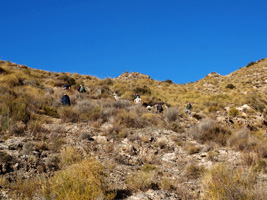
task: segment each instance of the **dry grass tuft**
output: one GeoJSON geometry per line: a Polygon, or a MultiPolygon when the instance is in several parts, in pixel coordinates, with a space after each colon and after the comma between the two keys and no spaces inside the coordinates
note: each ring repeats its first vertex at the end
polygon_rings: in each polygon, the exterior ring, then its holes
{"type": "Polygon", "coordinates": [[[78,151],[78,150],[71,146],[67,146],[66,148],[61,151],[60,164],[59,163],[60,168],[65,168],[70,165],[74,164],[82,160],[82,156],[78,151]]]}
{"type": "Polygon", "coordinates": [[[189,142],[186,142],[185,147],[186,152],[190,155],[198,153],[200,151],[200,147],[197,146],[189,142]]]}
{"type": "Polygon", "coordinates": [[[226,146],[228,138],[231,136],[231,131],[219,125],[216,121],[208,119],[203,119],[199,124],[192,128],[190,132],[191,132],[196,140],[201,143],[212,142],[212,141],[217,143],[223,146],[226,146]]]}
{"type": "Polygon", "coordinates": [[[206,175],[203,180],[204,190],[205,194],[204,199],[212,199],[216,200],[227,199],[242,199],[255,200],[253,199],[262,200],[267,199],[267,193],[265,189],[263,189],[267,186],[265,182],[261,182],[261,180],[256,178],[256,176],[253,172],[240,168],[235,169],[227,166],[222,165],[218,165],[210,170],[206,175]]]}
{"type": "Polygon", "coordinates": [[[172,107],[164,111],[163,115],[164,117],[167,121],[167,122],[172,123],[170,122],[175,122],[179,119],[179,115],[180,115],[176,107],[172,107]]]}
{"type": "Polygon", "coordinates": [[[64,107],[60,107],[62,108],[58,109],[58,113],[59,113],[61,119],[65,122],[70,122],[74,123],[79,121],[79,112],[74,108],[70,106],[66,106],[64,107]]]}
{"type": "Polygon", "coordinates": [[[46,184],[43,184],[43,189],[42,187],[43,194],[46,199],[56,199],[61,200],[70,199],[74,200],[85,199],[112,199],[116,196],[114,192],[110,193],[108,191],[108,184],[105,173],[104,174],[104,169],[100,163],[96,160],[91,159],[87,159],[75,164],[68,167],[64,170],[58,171],[53,177],[48,180],[46,184]]]}
{"type": "Polygon", "coordinates": [[[128,176],[126,179],[126,183],[128,187],[129,190],[133,192],[138,191],[138,190],[145,191],[149,189],[158,189],[158,184],[156,178],[156,172],[154,167],[145,167],[142,169],[141,170],[129,175],[128,176]]]}
{"type": "Polygon", "coordinates": [[[186,168],[185,172],[185,176],[190,179],[196,179],[200,178],[203,174],[205,170],[206,169],[202,166],[199,166],[193,163],[193,164],[188,165],[186,168]]]}

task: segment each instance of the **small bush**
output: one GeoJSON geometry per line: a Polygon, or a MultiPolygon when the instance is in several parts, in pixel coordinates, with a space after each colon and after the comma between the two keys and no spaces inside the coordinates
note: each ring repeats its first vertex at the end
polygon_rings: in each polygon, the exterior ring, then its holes
{"type": "Polygon", "coordinates": [[[115,120],[117,124],[125,126],[127,128],[144,128],[147,124],[147,122],[141,118],[138,117],[136,113],[132,112],[129,112],[125,110],[120,110],[120,111],[117,116],[115,120]]]}
{"type": "Polygon", "coordinates": [[[70,85],[75,85],[76,83],[75,79],[71,77],[67,76],[69,75],[64,74],[63,76],[58,79],[63,80],[66,82],[70,85]]]}
{"type": "Polygon", "coordinates": [[[9,185],[9,196],[13,197],[15,199],[20,199],[24,200],[33,199],[34,197],[39,191],[41,187],[41,179],[40,177],[36,178],[22,179],[24,178],[18,177],[18,179],[10,184],[9,185]]]}
{"type": "Polygon", "coordinates": [[[138,117],[142,115],[144,113],[148,111],[142,106],[140,105],[136,105],[132,107],[131,106],[130,112],[132,112],[136,113],[138,117]]]}
{"type": "Polygon", "coordinates": [[[184,127],[182,127],[180,123],[174,122],[172,122],[168,124],[167,127],[169,129],[175,132],[180,133],[184,131],[185,130],[184,127]]]}
{"type": "Polygon", "coordinates": [[[28,142],[24,144],[23,147],[22,154],[27,155],[28,155],[33,151],[34,145],[32,142],[28,142]]]}
{"type": "Polygon", "coordinates": [[[56,133],[52,133],[50,137],[50,140],[49,149],[53,151],[54,152],[59,152],[63,144],[65,143],[63,137],[62,139],[60,135],[56,133]]]}
{"type": "Polygon", "coordinates": [[[159,138],[157,142],[158,145],[160,149],[164,149],[168,147],[168,140],[165,138],[159,138]]]}
{"type": "Polygon", "coordinates": [[[232,135],[229,139],[228,143],[230,147],[235,148],[233,149],[241,151],[246,150],[252,150],[251,147],[248,142],[249,136],[249,130],[245,128],[238,130],[236,133],[232,134],[232,135]]]}
{"type": "Polygon", "coordinates": [[[173,84],[173,81],[169,79],[166,80],[162,82],[165,82],[169,84],[173,84]]]}
{"type": "Polygon", "coordinates": [[[257,166],[255,168],[255,172],[260,172],[267,173],[267,165],[265,161],[263,160],[259,160],[257,166]]]}
{"type": "Polygon", "coordinates": [[[229,89],[234,89],[236,87],[232,84],[229,84],[225,87],[229,89]]]}
{"type": "Polygon", "coordinates": [[[192,133],[194,137],[197,141],[202,143],[209,142],[213,141],[225,147],[228,139],[231,135],[231,131],[217,124],[216,121],[208,119],[204,119],[206,120],[203,120],[197,125],[191,129],[191,133],[192,133]]]}
{"type": "Polygon", "coordinates": [[[227,199],[245,199],[252,200],[257,199],[262,200],[267,198],[267,193],[265,189],[267,184],[261,181],[257,182],[256,175],[253,173],[245,170],[241,168],[234,169],[223,165],[219,165],[211,169],[209,173],[207,173],[203,180],[204,189],[205,195],[205,199],[212,199],[216,200],[227,199]]]}
{"type": "Polygon", "coordinates": [[[72,123],[78,122],[79,118],[79,114],[77,110],[72,107],[68,106],[64,106],[66,107],[61,107],[58,111],[59,114],[61,119],[65,122],[74,122],[72,123]]]}
{"type": "Polygon", "coordinates": [[[200,150],[201,149],[197,146],[191,143],[187,142],[185,146],[185,149],[189,155],[191,155],[199,152],[200,150]]]}
{"type": "Polygon", "coordinates": [[[113,199],[116,194],[108,192],[108,184],[104,170],[101,164],[96,160],[91,159],[87,159],[75,164],[68,167],[64,170],[59,171],[51,178],[48,181],[43,187],[43,194],[46,199],[56,199],[61,200],[70,199],[74,200],[85,199],[113,199]]]}
{"type": "Polygon", "coordinates": [[[203,175],[204,171],[204,167],[196,165],[197,164],[191,164],[188,166],[187,167],[185,171],[185,176],[190,179],[197,179],[201,177],[203,175]]]}
{"type": "Polygon", "coordinates": [[[257,63],[253,61],[252,61],[248,64],[247,64],[246,68],[247,66],[247,68],[252,66],[257,63]]]}
{"type": "Polygon", "coordinates": [[[142,87],[138,87],[134,89],[134,93],[136,93],[142,95],[151,95],[151,92],[150,87],[149,89],[146,85],[142,87]]]}
{"type": "Polygon", "coordinates": [[[12,160],[12,156],[7,153],[3,151],[0,151],[0,163],[5,163],[12,160]]]}
{"type": "MultiPolygon", "coordinates": [[[[164,127],[166,123],[161,117],[160,115],[156,115],[153,113],[143,113],[141,118],[146,121],[152,124],[157,126],[158,127],[164,127]]],[[[171,124],[170,127],[172,126],[171,124]]]]}
{"type": "Polygon", "coordinates": [[[84,132],[79,135],[79,139],[84,140],[89,140],[91,137],[89,133],[85,132],[84,132]]]}
{"type": "Polygon", "coordinates": [[[169,123],[174,122],[179,119],[179,113],[177,109],[178,108],[172,107],[164,111],[163,116],[169,123]]]}
{"type": "Polygon", "coordinates": [[[74,148],[70,146],[67,146],[61,153],[60,164],[60,168],[64,168],[68,166],[76,163],[82,160],[82,156],[80,154],[77,150],[77,149],[74,148]]]}
{"type": "Polygon", "coordinates": [[[231,107],[228,112],[230,116],[235,117],[239,116],[239,109],[238,111],[235,107],[231,107]]]}
{"type": "Polygon", "coordinates": [[[145,172],[147,172],[152,171],[157,169],[157,167],[153,165],[149,164],[145,164],[142,168],[141,170],[145,172]]]}
{"type": "Polygon", "coordinates": [[[124,108],[125,109],[129,108],[132,104],[130,101],[121,99],[117,101],[114,101],[112,105],[112,106],[118,109],[124,108]]]}
{"type": "Polygon", "coordinates": [[[59,118],[60,117],[58,113],[57,112],[56,108],[45,105],[44,107],[43,105],[43,108],[45,112],[44,114],[45,114],[52,117],[57,118],[59,118]]]}
{"type": "Polygon", "coordinates": [[[11,123],[9,126],[9,130],[10,134],[18,135],[22,135],[24,132],[26,128],[26,125],[21,121],[17,121],[19,122],[11,123]]]}
{"type": "Polygon", "coordinates": [[[14,87],[19,85],[20,83],[18,77],[14,74],[10,74],[5,76],[3,76],[5,77],[1,80],[8,85],[10,87],[14,87]]]}
{"type": "Polygon", "coordinates": [[[101,80],[99,83],[99,85],[104,86],[109,85],[109,86],[113,85],[114,81],[110,78],[108,78],[101,80]]]}
{"type": "Polygon", "coordinates": [[[156,179],[156,174],[155,170],[143,171],[142,170],[137,172],[136,172],[127,176],[126,179],[126,183],[127,185],[129,190],[134,192],[139,190],[144,191],[148,190],[149,189],[158,189],[158,185],[156,179]]]}
{"type": "Polygon", "coordinates": [[[101,107],[96,103],[91,102],[87,100],[82,100],[84,101],[79,101],[75,107],[78,111],[80,119],[84,121],[89,120],[93,121],[97,121],[97,120],[102,118],[103,116],[103,111],[101,107]]]}

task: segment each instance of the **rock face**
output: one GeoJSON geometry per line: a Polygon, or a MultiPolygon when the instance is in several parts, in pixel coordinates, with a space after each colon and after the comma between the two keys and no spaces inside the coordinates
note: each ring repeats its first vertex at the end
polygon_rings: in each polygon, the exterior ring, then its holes
{"type": "Polygon", "coordinates": [[[146,79],[152,79],[147,75],[146,75],[136,72],[129,72],[131,73],[126,72],[124,73],[115,79],[122,80],[127,80],[125,81],[130,80],[146,79]]]}
{"type": "Polygon", "coordinates": [[[216,72],[212,72],[210,73],[205,77],[220,77],[221,75],[216,72]]]}

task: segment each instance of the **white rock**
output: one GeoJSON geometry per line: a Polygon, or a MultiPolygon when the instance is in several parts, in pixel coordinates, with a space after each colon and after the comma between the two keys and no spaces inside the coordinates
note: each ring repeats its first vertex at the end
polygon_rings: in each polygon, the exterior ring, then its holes
{"type": "Polygon", "coordinates": [[[164,154],[162,157],[162,160],[166,162],[172,162],[177,160],[177,157],[175,153],[166,153],[168,154],[164,154]]]}

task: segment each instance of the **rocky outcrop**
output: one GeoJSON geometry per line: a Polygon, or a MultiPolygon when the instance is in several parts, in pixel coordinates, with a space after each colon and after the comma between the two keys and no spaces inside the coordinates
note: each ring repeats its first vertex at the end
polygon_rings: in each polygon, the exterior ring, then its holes
{"type": "Polygon", "coordinates": [[[152,79],[147,75],[146,75],[136,72],[129,72],[131,73],[126,72],[122,74],[118,77],[115,79],[122,80],[127,80],[125,81],[130,80],[146,79],[152,79]]]}

